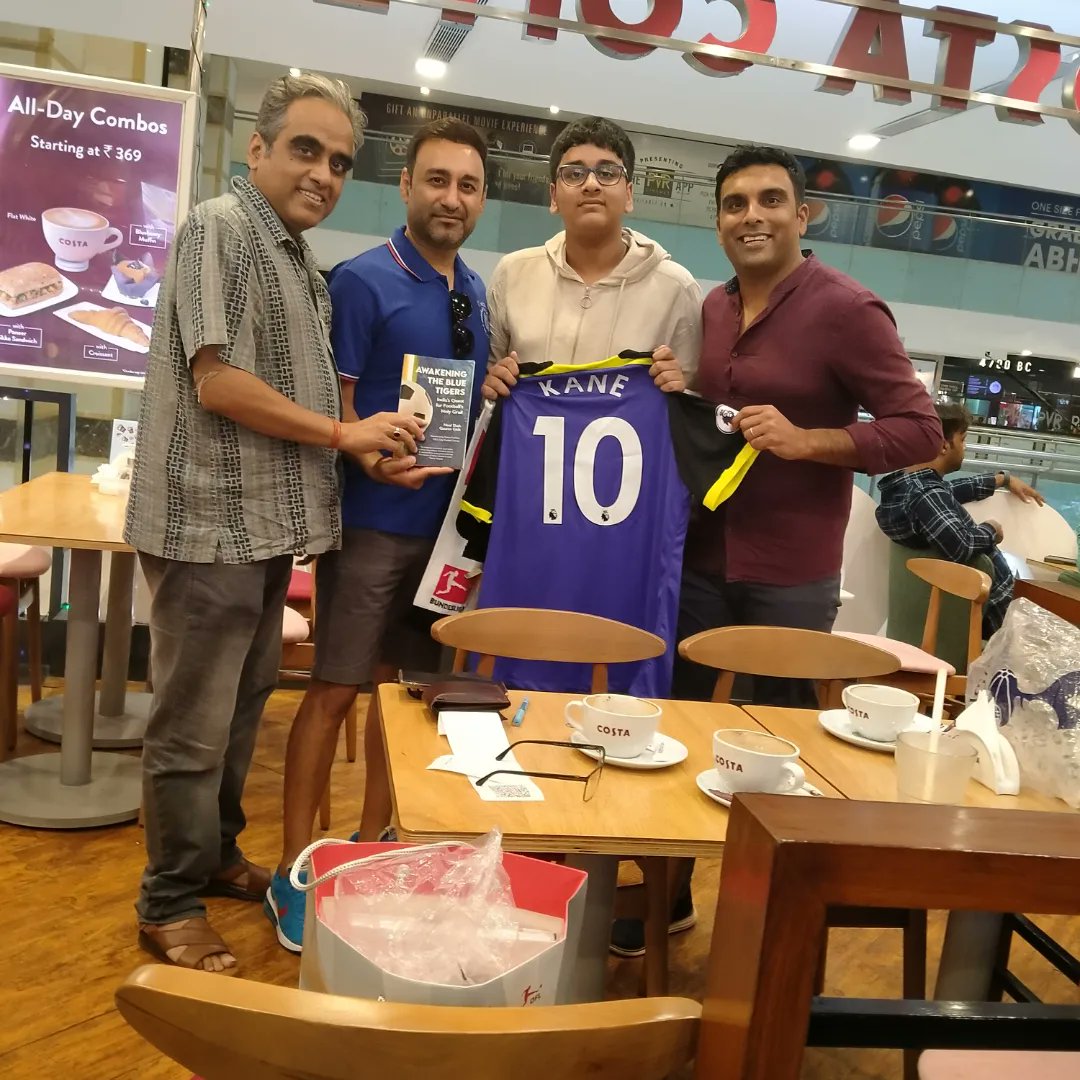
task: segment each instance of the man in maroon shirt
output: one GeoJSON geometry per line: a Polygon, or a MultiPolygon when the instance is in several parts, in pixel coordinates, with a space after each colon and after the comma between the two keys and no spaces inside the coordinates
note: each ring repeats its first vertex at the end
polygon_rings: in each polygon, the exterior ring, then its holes
{"type": "MultiPolygon", "coordinates": [[[[735,421],[760,456],[734,495],[714,514],[701,514],[688,531],[678,637],[725,625],[774,625],[830,631],[837,611],[843,540],[851,503],[854,470],[876,475],[923,461],[942,443],[941,427],[931,401],[902,346],[891,312],[874,293],[799,248],[806,228],[805,176],[799,163],[783,149],[738,147],[723,164],[717,175],[717,234],[737,276],[708,295],[703,308],[703,349],[695,389],[708,398],[740,409],[735,421]],[[859,406],[876,418],[870,423],[857,422],[859,406]]],[[[676,672],[676,696],[709,699],[716,673],[683,663],[676,672]]],[[[753,697],[761,704],[803,704],[807,687],[759,679],[753,697]]]]}
{"type": "MultiPolygon", "coordinates": [[[[938,417],[904,350],[888,307],[868,289],[799,249],[808,218],[803,168],[788,152],[767,147],[740,147],[727,158],[717,175],[718,236],[737,276],[708,295],[703,306],[703,346],[695,389],[708,399],[739,409],[734,422],[760,454],[734,494],[716,512],[698,512],[687,533],[677,638],[726,625],[770,625],[830,631],[837,611],[843,539],[849,515],[854,470],[877,474],[916,464],[941,447],[942,435],[938,417]],[[859,405],[876,418],[870,423],[857,422],[859,405]]],[[[759,704],[813,706],[812,688],[793,680],[756,679],[752,697],[759,704]]],[[[710,700],[715,683],[715,671],[676,658],[674,697],[710,700]]],[[[623,957],[644,953],[643,923],[620,918],[614,922],[610,950],[623,957]]],[[[687,862],[686,881],[671,911],[669,933],[689,928],[695,919],[687,862]]]]}

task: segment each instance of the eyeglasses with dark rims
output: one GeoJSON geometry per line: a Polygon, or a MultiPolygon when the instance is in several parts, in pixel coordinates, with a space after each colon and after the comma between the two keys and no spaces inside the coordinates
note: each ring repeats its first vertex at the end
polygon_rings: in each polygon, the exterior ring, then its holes
{"type": "Polygon", "coordinates": [[[568,187],[579,187],[583,185],[590,174],[594,175],[601,186],[613,186],[623,179],[628,179],[628,174],[625,166],[611,162],[602,162],[593,167],[575,163],[558,166],[556,170],[557,177],[568,187]]]}

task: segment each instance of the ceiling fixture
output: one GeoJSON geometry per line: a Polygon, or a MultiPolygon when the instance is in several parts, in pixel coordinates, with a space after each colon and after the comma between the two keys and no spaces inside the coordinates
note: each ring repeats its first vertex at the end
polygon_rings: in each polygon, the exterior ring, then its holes
{"type": "Polygon", "coordinates": [[[415,64],[415,70],[417,74],[424,78],[432,80],[437,80],[441,79],[445,76],[447,69],[447,64],[443,61],[427,57],[420,57],[415,64]]]}
{"type": "Polygon", "coordinates": [[[858,134],[848,139],[848,147],[852,150],[859,152],[869,151],[875,148],[882,141],[879,136],[872,134],[858,134]]]}
{"type": "Polygon", "coordinates": [[[549,112],[553,115],[558,115],[560,112],[560,107],[556,105],[550,105],[549,108],[549,112]]]}
{"type": "Polygon", "coordinates": [[[419,89],[421,96],[429,96],[431,92],[430,88],[426,86],[420,86],[419,89]]]}
{"type": "Polygon", "coordinates": [[[1027,357],[1032,355],[1032,350],[1028,349],[1021,350],[1021,356],[1027,357]]]}
{"type": "Polygon", "coordinates": [[[290,67],[289,74],[294,77],[298,77],[301,73],[301,69],[297,67],[290,67]]]}

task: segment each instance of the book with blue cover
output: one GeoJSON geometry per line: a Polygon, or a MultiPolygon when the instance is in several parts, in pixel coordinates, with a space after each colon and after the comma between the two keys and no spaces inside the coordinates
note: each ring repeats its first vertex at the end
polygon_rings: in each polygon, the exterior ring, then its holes
{"type": "Polygon", "coordinates": [[[402,380],[398,411],[416,418],[424,432],[424,440],[418,444],[417,461],[418,466],[437,466],[461,469],[464,465],[468,437],[475,365],[472,361],[429,357],[406,354],[403,361],[402,380]]]}

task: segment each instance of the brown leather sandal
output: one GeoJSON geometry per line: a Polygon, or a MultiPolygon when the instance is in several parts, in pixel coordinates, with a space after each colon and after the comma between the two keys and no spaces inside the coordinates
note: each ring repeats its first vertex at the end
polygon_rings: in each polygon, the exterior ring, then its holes
{"type": "Polygon", "coordinates": [[[188,969],[234,976],[237,972],[237,964],[217,972],[204,968],[201,963],[209,957],[217,955],[234,955],[220,936],[210,926],[204,917],[194,917],[183,921],[181,925],[167,929],[159,925],[141,923],[138,936],[139,946],[161,962],[188,969]],[[178,947],[183,949],[174,959],[167,954],[178,947]]]}
{"type": "Polygon", "coordinates": [[[253,902],[263,902],[271,880],[271,870],[252,863],[244,858],[235,864],[211,879],[199,894],[203,896],[229,898],[253,902]]]}

